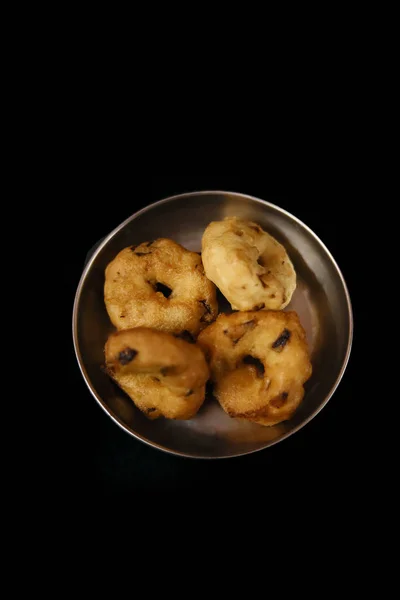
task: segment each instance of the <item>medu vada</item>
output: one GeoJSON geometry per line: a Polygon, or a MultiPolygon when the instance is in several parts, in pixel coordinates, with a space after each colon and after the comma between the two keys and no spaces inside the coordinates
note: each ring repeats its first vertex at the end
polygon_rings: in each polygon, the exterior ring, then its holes
{"type": "Polygon", "coordinates": [[[202,350],[195,344],[187,342],[168,333],[147,328],[139,327],[115,332],[110,335],[105,346],[105,370],[123,391],[127,393],[137,407],[151,420],[156,419],[162,416],[171,419],[190,419],[195,415],[203,403],[205,396],[205,385],[209,377],[209,370],[202,350]]]}
{"type": "Polygon", "coordinates": [[[215,286],[205,275],[201,257],[197,253],[189,251],[173,240],[161,238],[151,242],[145,242],[136,247],[132,246],[124,249],[108,264],[105,274],[104,297],[106,308],[113,325],[118,329],[125,329],[141,326],[150,327],[171,333],[195,337],[199,331],[215,319],[218,311],[215,286]]]}
{"type": "Polygon", "coordinates": [[[241,311],[265,309],[280,310],[288,305],[296,287],[296,274],[292,263],[284,247],[257,224],[234,217],[228,217],[221,221],[211,222],[205,230],[202,239],[202,260],[207,277],[214,282],[231,305],[232,309],[241,311]]]}
{"type": "Polygon", "coordinates": [[[305,332],[295,312],[262,311],[237,312],[229,315],[221,314],[216,321],[201,332],[197,341],[208,358],[214,387],[214,394],[224,410],[232,417],[243,419],[268,426],[274,425],[291,417],[303,399],[304,393],[303,385],[311,376],[312,370],[305,332]]]}

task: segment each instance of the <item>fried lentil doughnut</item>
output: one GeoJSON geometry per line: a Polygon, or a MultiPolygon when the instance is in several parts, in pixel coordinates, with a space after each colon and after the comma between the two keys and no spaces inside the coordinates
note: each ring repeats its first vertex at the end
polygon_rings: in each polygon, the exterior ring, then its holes
{"type": "Polygon", "coordinates": [[[258,225],[252,222],[233,217],[228,217],[221,221],[211,222],[204,232],[202,239],[202,258],[206,275],[216,285],[231,304],[233,310],[258,310],[262,308],[276,310],[283,309],[290,301],[296,286],[296,273],[284,247],[258,225]]]}
{"type": "Polygon", "coordinates": [[[200,330],[215,319],[218,311],[215,286],[205,275],[200,255],[187,250],[172,240],[160,238],[153,242],[147,242],[123,249],[106,268],[104,292],[105,305],[113,325],[118,329],[125,329],[140,326],[151,327],[171,333],[180,334],[185,333],[195,337],[200,330]]]}
{"type": "Polygon", "coordinates": [[[311,377],[312,369],[304,330],[296,312],[252,311],[250,312],[239,312],[228,315],[221,314],[215,322],[202,331],[198,338],[197,342],[209,358],[212,378],[214,385],[214,394],[225,411],[232,417],[241,418],[264,425],[274,425],[291,417],[303,398],[304,394],[303,384],[311,377]]]}
{"type": "Polygon", "coordinates": [[[130,397],[138,408],[150,419],[156,419],[161,416],[171,419],[189,419],[195,415],[204,401],[206,382],[209,376],[209,370],[202,350],[196,345],[177,338],[170,334],[148,328],[140,327],[116,332],[110,335],[105,346],[106,371],[112,378],[130,397]]]}

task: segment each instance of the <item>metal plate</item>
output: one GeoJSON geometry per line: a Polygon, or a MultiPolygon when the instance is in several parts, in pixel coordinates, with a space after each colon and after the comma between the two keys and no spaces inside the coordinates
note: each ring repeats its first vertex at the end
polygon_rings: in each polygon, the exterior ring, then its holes
{"type": "MultiPolygon", "coordinates": [[[[225,458],[251,453],[275,444],[300,429],[320,411],[330,398],[338,385],[348,362],[351,347],[353,323],[350,299],[343,276],[329,251],[312,231],[295,217],[278,207],[256,198],[240,194],[210,191],[186,194],[171,197],[151,205],[130,217],[105,238],[88,261],[77,290],[73,312],[73,337],[77,359],[83,376],[92,394],[108,415],[129,434],[154,447],[174,454],[197,458],[225,458]],[[227,216],[237,216],[257,222],[285,246],[297,272],[297,288],[287,310],[296,310],[307,333],[313,367],[313,375],[306,385],[305,399],[291,420],[271,427],[242,422],[228,417],[214,398],[208,396],[196,417],[188,421],[157,420],[151,422],[135,408],[132,402],[102,371],[104,345],[107,337],[114,329],[109,320],[103,300],[104,273],[106,266],[120,250],[127,246],[162,237],[172,238],[190,250],[200,251],[202,233],[210,221],[222,219],[227,216]]],[[[228,303],[219,295],[219,311],[230,312],[228,303]]]]}

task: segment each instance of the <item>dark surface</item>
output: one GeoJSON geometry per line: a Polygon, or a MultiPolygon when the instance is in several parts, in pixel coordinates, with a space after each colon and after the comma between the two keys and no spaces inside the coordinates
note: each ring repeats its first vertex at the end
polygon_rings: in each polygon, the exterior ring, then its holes
{"type": "Polygon", "coordinates": [[[357,350],[357,324],[363,317],[357,298],[361,285],[357,254],[353,251],[355,218],[350,211],[351,200],[347,196],[311,195],[295,192],[277,196],[261,178],[209,177],[152,177],[131,181],[98,172],[96,188],[71,198],[65,229],[73,229],[73,243],[69,245],[64,261],[64,271],[66,294],[66,344],[69,348],[68,359],[68,389],[64,390],[63,425],[60,429],[57,450],[62,458],[59,475],[66,489],[82,498],[103,495],[133,495],[137,497],[177,497],[181,500],[188,494],[203,496],[205,502],[221,494],[236,498],[240,495],[261,498],[270,487],[279,496],[282,491],[298,494],[312,486],[316,493],[315,502],[322,503],[326,495],[350,486],[360,470],[360,447],[357,417],[358,389],[356,380],[357,350]],[[219,189],[247,193],[272,202],[294,214],[309,226],[323,241],[336,259],[348,285],[355,315],[355,338],[349,364],[340,386],[328,404],[314,420],[288,439],[270,448],[252,455],[219,461],[208,461],[185,459],[165,454],[135,440],[119,429],[100,408],[88,390],[80,373],[73,350],[71,328],[73,300],[88,250],[100,239],[141,207],[173,194],[202,189],[219,189]]]}

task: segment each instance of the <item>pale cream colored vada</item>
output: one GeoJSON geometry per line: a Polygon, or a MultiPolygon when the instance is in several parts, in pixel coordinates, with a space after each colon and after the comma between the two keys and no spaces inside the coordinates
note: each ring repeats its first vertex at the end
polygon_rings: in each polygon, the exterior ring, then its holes
{"type": "Polygon", "coordinates": [[[232,309],[241,311],[265,309],[280,310],[289,304],[296,286],[296,274],[291,261],[284,247],[268,233],[255,223],[234,217],[229,217],[221,221],[211,222],[204,232],[202,239],[202,259],[206,275],[216,285],[231,304],[232,309]]]}

